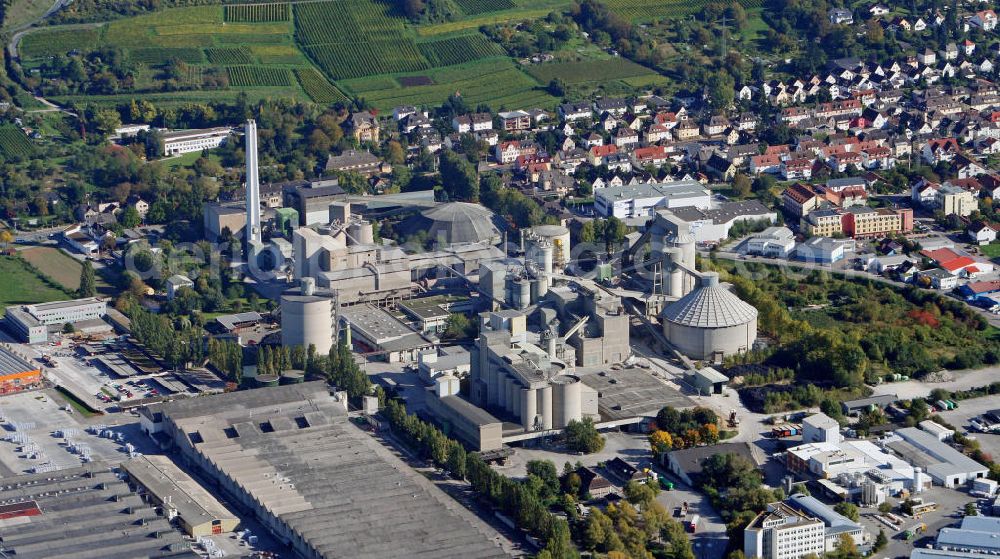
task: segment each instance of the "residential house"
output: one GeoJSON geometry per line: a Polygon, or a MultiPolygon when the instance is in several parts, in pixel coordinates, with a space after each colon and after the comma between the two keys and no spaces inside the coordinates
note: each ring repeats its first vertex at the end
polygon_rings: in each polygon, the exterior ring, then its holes
{"type": "Polygon", "coordinates": [[[559,105],[558,110],[559,115],[564,121],[569,122],[593,118],[593,112],[590,104],[585,102],[581,102],[579,103],[566,103],[559,105]]]}
{"type": "Polygon", "coordinates": [[[969,225],[966,231],[968,238],[973,242],[980,245],[989,244],[996,240],[997,236],[997,231],[994,225],[986,222],[978,221],[969,225]]]}
{"type": "Polygon", "coordinates": [[[936,138],[928,141],[923,147],[921,151],[921,156],[923,160],[929,164],[933,165],[943,161],[951,161],[961,150],[960,146],[955,138],[936,138]]]}
{"type": "Polygon", "coordinates": [[[493,125],[492,115],[488,113],[473,113],[464,115],[456,115],[452,120],[453,129],[460,133],[469,133],[492,129],[493,125]]]}
{"type": "Polygon", "coordinates": [[[835,8],[828,9],[828,17],[831,24],[838,25],[842,24],[849,25],[853,25],[854,21],[853,14],[851,10],[847,8],[835,8]]]}
{"type": "Polygon", "coordinates": [[[789,159],[782,162],[780,168],[780,173],[784,180],[809,180],[812,176],[813,161],[808,158],[797,158],[795,159],[789,159]]]}
{"type": "Polygon", "coordinates": [[[530,113],[522,110],[500,112],[498,115],[503,130],[507,132],[517,132],[530,130],[532,126],[532,118],[530,113]]]}
{"type": "Polygon", "coordinates": [[[989,32],[996,28],[998,20],[997,15],[991,8],[986,10],[977,12],[969,19],[969,23],[985,31],[989,32]]]}
{"type": "Polygon", "coordinates": [[[359,143],[369,142],[375,144],[379,143],[380,139],[380,131],[377,118],[371,113],[367,111],[352,113],[349,119],[351,132],[355,140],[359,143]]]}
{"type": "Polygon", "coordinates": [[[820,207],[824,199],[819,191],[811,185],[803,183],[797,183],[785,189],[782,193],[782,204],[784,209],[794,216],[800,218],[806,216],[812,211],[820,207]]]}

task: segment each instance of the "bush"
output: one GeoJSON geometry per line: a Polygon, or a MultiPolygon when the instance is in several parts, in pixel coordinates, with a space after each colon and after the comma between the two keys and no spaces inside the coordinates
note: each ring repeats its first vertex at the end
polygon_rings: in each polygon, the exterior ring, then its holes
{"type": "Polygon", "coordinates": [[[603,436],[599,433],[594,425],[593,420],[589,418],[586,418],[581,421],[571,421],[567,426],[565,430],[567,447],[571,450],[588,454],[601,451],[604,447],[605,441],[603,436]]]}

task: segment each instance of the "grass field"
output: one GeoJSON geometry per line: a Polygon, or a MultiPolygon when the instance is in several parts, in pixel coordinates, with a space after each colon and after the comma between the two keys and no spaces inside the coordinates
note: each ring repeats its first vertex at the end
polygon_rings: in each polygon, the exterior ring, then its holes
{"type": "MultiPolygon", "coordinates": [[[[604,3],[610,10],[625,18],[635,21],[650,21],[665,18],[682,18],[700,11],[714,0],[608,0],[604,3]]],[[[745,9],[753,9],[760,8],[763,4],[763,0],[737,0],[745,9]]]]}
{"type": "Polygon", "coordinates": [[[70,294],[48,284],[36,274],[19,257],[0,256],[0,276],[3,280],[0,284],[0,312],[8,306],[29,304],[67,299],[70,294]]]}
{"type": "MultiPolygon", "coordinates": [[[[554,10],[553,6],[544,8],[515,8],[498,12],[494,12],[443,23],[421,26],[416,29],[417,35],[427,37],[454,33],[463,31],[474,30],[486,25],[519,20],[532,20],[544,17],[554,10]]],[[[564,6],[568,6],[571,2],[566,2],[564,6]]]]}
{"type": "Polygon", "coordinates": [[[56,248],[52,247],[39,246],[25,249],[18,253],[22,258],[40,272],[63,286],[66,290],[71,292],[76,291],[79,287],[82,264],[78,261],[56,248]]]}
{"type": "Polygon", "coordinates": [[[592,82],[599,82],[657,74],[647,68],[623,58],[611,58],[604,60],[593,60],[562,62],[555,62],[533,65],[527,69],[528,73],[534,77],[541,83],[547,83],[553,79],[559,79],[568,84],[574,84],[592,82]]]}
{"type": "Polygon", "coordinates": [[[981,245],[979,249],[981,253],[991,259],[995,259],[1000,257],[1000,242],[994,242],[987,245],[981,245]]]}
{"type": "Polygon", "coordinates": [[[44,15],[52,6],[51,0],[15,0],[5,9],[3,24],[3,29],[13,29],[31,22],[44,15]]]}

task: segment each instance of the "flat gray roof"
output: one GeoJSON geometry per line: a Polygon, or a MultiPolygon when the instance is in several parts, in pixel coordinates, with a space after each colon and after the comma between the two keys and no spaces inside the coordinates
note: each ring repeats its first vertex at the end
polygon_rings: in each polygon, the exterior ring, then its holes
{"type": "Polygon", "coordinates": [[[0,521],[0,543],[5,551],[20,559],[134,559],[138,557],[160,559],[194,559],[198,557],[165,517],[160,516],[127,486],[107,464],[92,463],[80,467],[52,472],[14,476],[0,480],[0,502],[11,504],[21,503],[26,507],[36,506],[42,513],[36,516],[15,516],[0,521]]]}
{"type": "Polygon", "coordinates": [[[324,382],[257,389],[163,404],[155,407],[179,430],[179,435],[194,441],[192,450],[214,469],[207,475],[228,477],[243,504],[251,503],[266,526],[276,519],[289,528],[316,556],[330,558],[382,559],[389,557],[452,559],[508,557],[492,540],[493,530],[349,421],[342,406],[332,399],[324,382]]]}
{"type": "Polygon", "coordinates": [[[39,370],[38,366],[33,365],[4,347],[0,345],[0,375],[7,375],[20,373],[28,371],[39,370]]]}
{"type": "MultiPolygon", "coordinates": [[[[951,475],[968,474],[988,471],[987,467],[975,461],[929,433],[913,426],[895,431],[898,436],[921,452],[929,474],[941,478],[951,475]]],[[[890,443],[891,446],[899,443],[890,443]]]]}
{"type": "Polygon", "coordinates": [[[695,403],[680,392],[657,379],[643,369],[623,369],[618,371],[610,370],[602,373],[586,374],[576,373],[585,385],[599,392],[598,404],[601,415],[613,419],[621,419],[642,416],[655,416],[657,412],[665,406],[680,408],[694,407],[695,403]]]}
{"type": "Polygon", "coordinates": [[[693,180],[683,181],[684,180],[661,183],[613,186],[597,189],[594,195],[611,201],[627,199],[659,197],[677,199],[706,196],[710,194],[705,185],[693,180]]]}
{"type": "Polygon", "coordinates": [[[160,501],[176,509],[180,517],[190,525],[194,526],[217,519],[228,519],[235,520],[237,517],[189,476],[181,470],[167,457],[155,455],[142,455],[122,463],[122,467],[136,483],[145,488],[160,501]]]}

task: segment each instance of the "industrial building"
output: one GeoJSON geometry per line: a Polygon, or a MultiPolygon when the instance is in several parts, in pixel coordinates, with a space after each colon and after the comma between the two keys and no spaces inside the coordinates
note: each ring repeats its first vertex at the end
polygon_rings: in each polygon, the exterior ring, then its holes
{"type": "Polygon", "coordinates": [[[214,483],[232,507],[254,516],[280,542],[291,547],[298,556],[313,559],[343,557],[379,559],[420,557],[453,558],[499,558],[508,556],[492,539],[494,531],[415,471],[347,419],[346,402],[333,399],[325,383],[303,383],[158,404],[140,410],[143,430],[171,444],[182,462],[214,483]]]}
{"type": "Polygon", "coordinates": [[[759,233],[748,238],[743,248],[747,254],[769,257],[786,258],[794,251],[795,243],[794,233],[789,228],[781,226],[782,227],[770,227],[759,233]]]}
{"type": "Polygon", "coordinates": [[[43,379],[41,368],[34,365],[24,357],[18,354],[5,344],[0,344],[0,395],[12,393],[39,387],[42,385],[43,379]]]}
{"type": "Polygon", "coordinates": [[[190,545],[165,517],[158,515],[156,510],[132,490],[107,463],[90,463],[79,467],[63,470],[6,477],[0,485],[0,556],[24,559],[134,559],[139,557],[153,559],[197,559],[201,556],[190,549],[190,545]]]}
{"type": "Polygon", "coordinates": [[[866,529],[858,523],[838,513],[831,507],[808,495],[796,494],[788,497],[784,502],[791,507],[813,518],[817,518],[823,522],[825,547],[824,551],[831,552],[835,550],[844,534],[850,536],[856,546],[865,546],[868,541],[868,534],[866,529]]]}
{"type": "Polygon", "coordinates": [[[917,493],[929,486],[930,478],[919,469],[912,466],[894,455],[885,452],[871,442],[862,440],[828,441],[812,442],[790,448],[786,453],[786,468],[793,473],[831,481],[823,485],[842,496],[856,495],[863,502],[870,498],[863,495],[865,484],[873,484],[868,490],[879,492],[873,498],[881,503],[885,495],[895,495],[904,490],[917,493]]]}
{"type": "Polygon", "coordinates": [[[685,207],[693,207],[706,210],[712,207],[712,194],[702,183],[690,180],[648,184],[646,183],[615,186],[596,189],[594,204],[595,211],[603,217],[615,217],[621,219],[647,217],[651,216],[656,208],[664,208],[669,209],[685,207]]]}
{"type": "Polygon", "coordinates": [[[243,234],[246,223],[246,214],[245,209],[242,205],[226,203],[205,203],[203,207],[203,224],[206,237],[209,241],[217,241],[227,231],[234,238],[240,238],[243,234]]]}
{"type": "Polygon", "coordinates": [[[355,351],[373,356],[391,363],[408,363],[417,361],[419,353],[437,346],[437,341],[413,331],[402,321],[384,309],[371,304],[361,304],[342,308],[340,312],[340,318],[343,324],[350,329],[352,345],[355,351]]]}
{"type": "Polygon", "coordinates": [[[942,441],[935,435],[914,427],[907,427],[896,431],[880,441],[883,447],[894,451],[911,464],[924,470],[936,484],[949,488],[954,488],[975,479],[986,478],[989,469],[942,441]]]}
{"type": "Polygon", "coordinates": [[[759,514],[744,530],[744,554],[747,559],[800,559],[808,555],[821,556],[826,552],[824,522],[788,505],[784,501],[768,504],[766,511],[759,514]]]}
{"type": "Polygon", "coordinates": [[[234,532],[240,524],[239,519],[188,475],[178,468],[169,458],[159,455],[140,455],[123,463],[122,468],[127,473],[129,481],[154,505],[161,508],[169,520],[178,519],[180,525],[186,534],[195,538],[203,536],[234,532]]]}
{"type": "Polygon", "coordinates": [[[816,442],[831,443],[836,444],[842,441],[839,422],[823,413],[816,413],[803,419],[802,426],[803,428],[802,439],[804,443],[816,442]]]}
{"type": "Polygon", "coordinates": [[[843,401],[841,405],[843,413],[850,416],[868,412],[877,409],[885,410],[890,405],[899,400],[899,397],[895,394],[886,394],[853,400],[843,401]]]}
{"type": "Polygon", "coordinates": [[[227,141],[234,131],[228,127],[215,127],[217,128],[182,130],[166,132],[162,135],[164,150],[163,155],[167,157],[186,153],[197,152],[218,147],[227,141]]]}
{"type": "MultiPolygon", "coordinates": [[[[7,323],[22,340],[29,344],[48,342],[50,332],[60,332],[66,323],[86,323],[90,321],[100,321],[107,314],[107,303],[103,300],[91,297],[73,300],[51,302],[28,305],[7,307],[5,317],[7,323]]],[[[82,331],[87,328],[77,328],[82,331]]]]}
{"type": "Polygon", "coordinates": [[[709,209],[703,209],[696,207],[682,207],[669,210],[673,215],[690,225],[690,230],[697,243],[714,243],[723,241],[729,238],[730,229],[736,224],[742,222],[758,222],[765,221],[773,225],[777,220],[777,213],[755,200],[745,201],[720,203],[709,209]]]}
{"type": "Polygon", "coordinates": [[[945,527],[940,530],[932,548],[929,544],[926,548],[916,548],[911,552],[910,559],[983,559],[1000,555],[1000,518],[983,516],[965,516],[958,528],[945,527]]]}
{"type": "Polygon", "coordinates": [[[445,246],[453,244],[475,243],[498,244],[501,240],[501,235],[497,220],[492,211],[480,205],[463,202],[450,202],[423,210],[417,215],[403,221],[397,229],[405,236],[410,236],[419,232],[424,232],[427,239],[439,246],[445,246]]]}
{"type": "Polygon", "coordinates": [[[665,308],[662,316],[664,335],[678,350],[692,358],[718,360],[725,356],[748,351],[752,348],[757,335],[757,310],[720,285],[718,273],[708,272],[701,275],[699,287],[665,308]]]}

